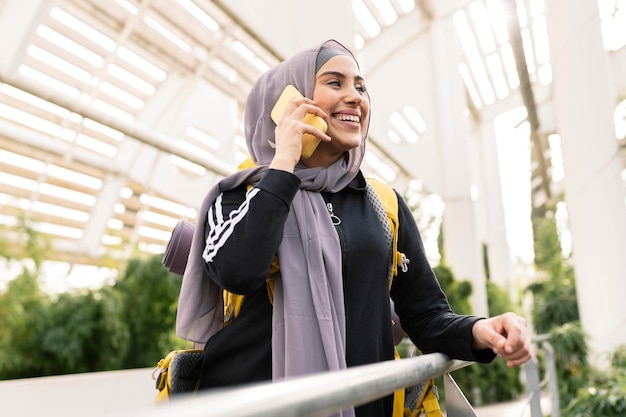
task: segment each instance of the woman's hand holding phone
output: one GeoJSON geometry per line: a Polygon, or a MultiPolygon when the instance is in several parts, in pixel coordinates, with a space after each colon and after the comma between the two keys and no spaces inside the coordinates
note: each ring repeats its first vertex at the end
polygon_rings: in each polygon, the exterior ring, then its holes
{"type": "Polygon", "coordinates": [[[303,97],[293,85],[288,85],[284,90],[273,109],[271,113],[272,120],[276,123],[276,139],[277,157],[285,151],[290,147],[287,145],[290,132],[296,133],[302,139],[292,144],[296,146],[296,151],[293,156],[295,158],[294,167],[300,158],[305,159],[309,158],[314,152],[321,140],[329,141],[330,137],[326,135],[327,125],[323,118],[327,115],[317,107],[312,100],[303,97]]]}

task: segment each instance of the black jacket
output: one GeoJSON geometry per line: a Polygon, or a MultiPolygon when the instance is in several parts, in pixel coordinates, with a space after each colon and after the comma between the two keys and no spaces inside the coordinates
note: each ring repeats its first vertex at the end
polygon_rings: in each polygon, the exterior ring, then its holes
{"type": "MultiPolygon", "coordinates": [[[[360,173],[346,188],[334,194],[323,193],[325,200],[332,204],[333,213],[342,220],[336,228],[341,243],[346,317],[346,359],[348,367],[394,359],[393,340],[389,302],[390,294],[402,326],[416,346],[424,353],[442,352],[455,359],[488,362],[495,357],[491,351],[474,352],[471,348],[471,327],[478,317],[458,315],[452,312],[426,258],[421,237],[411,213],[403,199],[399,197],[399,234],[398,249],[409,258],[408,272],[400,272],[394,279],[390,293],[388,285],[388,250],[381,225],[365,193],[366,180],[360,173]]],[[[294,174],[269,169],[256,187],[261,190],[250,199],[248,210],[224,245],[207,265],[210,274],[218,284],[232,292],[246,295],[239,316],[229,325],[212,337],[206,345],[202,387],[206,388],[271,379],[271,309],[265,283],[270,264],[282,239],[283,227],[292,200],[301,182],[294,174]]],[[[239,208],[246,197],[246,186],[223,193],[222,216],[227,219],[230,212],[239,208]]],[[[357,408],[357,417],[391,415],[391,402],[389,398],[357,408]]]]}

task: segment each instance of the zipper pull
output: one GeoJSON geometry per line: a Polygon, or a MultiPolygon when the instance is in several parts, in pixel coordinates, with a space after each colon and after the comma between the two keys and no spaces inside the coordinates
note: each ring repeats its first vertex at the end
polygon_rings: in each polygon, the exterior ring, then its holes
{"type": "Polygon", "coordinates": [[[326,203],[327,208],[331,217],[331,222],[332,220],[333,225],[337,226],[337,225],[341,224],[341,219],[333,213],[333,208],[332,203],[328,202],[329,203],[326,203]]]}

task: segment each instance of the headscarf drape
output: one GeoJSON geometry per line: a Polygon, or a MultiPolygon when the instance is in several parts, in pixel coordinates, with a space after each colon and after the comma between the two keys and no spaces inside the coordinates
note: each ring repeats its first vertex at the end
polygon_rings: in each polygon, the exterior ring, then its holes
{"type": "MultiPolygon", "coordinates": [[[[274,379],[345,368],[345,322],[340,243],[320,192],[336,192],[347,186],[358,173],[364,154],[367,129],[365,129],[360,147],[347,151],[343,158],[326,168],[308,168],[302,164],[297,165],[294,173],[301,181],[301,186],[294,199],[284,229],[283,240],[278,250],[280,273],[276,278],[273,313],[272,348],[273,374],[274,379]]],[[[313,98],[316,68],[320,65],[318,58],[320,50],[325,51],[321,59],[326,60],[339,53],[354,57],[340,42],[330,40],[318,46],[296,54],[262,75],[252,88],[247,101],[245,113],[245,133],[248,149],[256,166],[236,173],[222,180],[210,190],[203,202],[182,284],[177,321],[177,332],[180,337],[202,343],[222,327],[223,317],[222,290],[206,275],[202,257],[204,246],[204,225],[208,209],[220,192],[234,188],[244,183],[253,184],[259,181],[274,156],[275,123],[271,120],[270,112],[285,86],[292,83],[305,97],[313,98]]]]}

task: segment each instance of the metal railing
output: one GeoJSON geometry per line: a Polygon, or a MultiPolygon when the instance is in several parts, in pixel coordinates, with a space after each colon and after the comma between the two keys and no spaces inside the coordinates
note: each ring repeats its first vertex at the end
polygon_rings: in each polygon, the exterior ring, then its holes
{"type": "MultiPolygon", "coordinates": [[[[322,373],[270,383],[262,383],[238,388],[200,393],[158,406],[152,410],[138,415],[145,417],[179,416],[184,417],[262,417],[327,416],[349,407],[367,403],[391,394],[395,391],[404,387],[416,385],[429,379],[444,375],[471,364],[471,362],[451,360],[444,354],[436,353],[404,359],[354,367],[340,371],[322,373]]],[[[448,416],[453,416],[450,412],[451,408],[461,408],[470,404],[461,393],[461,403],[464,399],[466,404],[451,405],[447,395],[448,416]]],[[[475,414],[455,414],[459,417],[475,416],[475,414]]]]}
{"type": "Polygon", "coordinates": [[[540,364],[537,356],[534,357],[524,365],[526,377],[526,384],[531,417],[542,417],[541,398],[542,392],[547,385],[550,404],[550,417],[560,417],[560,408],[557,376],[556,371],[556,362],[553,348],[549,342],[549,335],[539,335],[532,338],[532,341],[544,354],[543,362],[544,376],[541,380],[541,375],[540,364]]]}
{"type": "MultiPolygon", "coordinates": [[[[387,396],[399,389],[419,384],[431,378],[443,376],[447,417],[478,417],[472,407],[449,374],[473,363],[450,359],[442,353],[435,353],[355,367],[340,371],[322,373],[275,382],[260,383],[240,387],[207,391],[188,396],[173,397],[169,403],[161,404],[152,409],[130,415],[145,417],[179,416],[184,417],[322,417],[387,396]]],[[[524,365],[528,398],[522,414],[537,417],[543,416],[540,402],[542,388],[548,385],[551,403],[551,417],[559,417],[558,393],[553,352],[546,336],[538,336],[532,341],[545,352],[544,363],[546,378],[540,382],[539,364],[536,357],[524,365]]]]}

